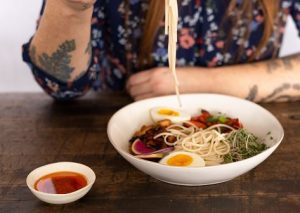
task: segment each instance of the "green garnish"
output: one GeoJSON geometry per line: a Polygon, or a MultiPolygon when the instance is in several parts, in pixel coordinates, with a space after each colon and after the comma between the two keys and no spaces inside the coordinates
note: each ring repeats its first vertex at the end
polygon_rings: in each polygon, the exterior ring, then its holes
{"type": "Polygon", "coordinates": [[[226,154],[224,157],[224,162],[227,163],[234,162],[249,158],[258,154],[265,150],[267,148],[266,144],[262,143],[256,136],[251,133],[248,132],[244,129],[242,128],[237,130],[230,133],[227,139],[230,143],[231,149],[230,153],[226,154]]]}
{"type": "Polygon", "coordinates": [[[215,123],[226,123],[228,120],[228,118],[222,115],[223,116],[217,116],[216,115],[208,117],[206,121],[208,122],[215,123]]]}
{"type": "Polygon", "coordinates": [[[207,118],[206,121],[206,122],[213,123],[217,122],[219,120],[217,116],[211,116],[207,118]]]}
{"type": "Polygon", "coordinates": [[[224,116],[220,116],[219,119],[220,122],[222,123],[226,123],[228,120],[228,118],[224,116]]]}

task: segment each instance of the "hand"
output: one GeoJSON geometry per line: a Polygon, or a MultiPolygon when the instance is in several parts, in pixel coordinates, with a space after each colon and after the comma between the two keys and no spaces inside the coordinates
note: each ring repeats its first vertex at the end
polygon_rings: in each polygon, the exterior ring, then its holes
{"type": "MultiPolygon", "coordinates": [[[[84,11],[90,8],[95,4],[96,0],[62,0],[63,1],[61,2],[65,5],[70,9],[71,9],[75,11],[84,11]]],[[[58,0],[60,1],[62,1],[60,0],[58,0]]]]}
{"type": "MultiPolygon", "coordinates": [[[[139,100],[157,96],[169,95],[170,94],[175,94],[175,86],[172,73],[168,68],[164,67],[160,67],[149,70],[140,72],[131,76],[127,82],[126,88],[128,92],[135,100],[139,100]]],[[[208,75],[209,71],[199,68],[177,68],[177,74],[179,82],[179,89],[181,93],[206,92],[208,92],[210,88],[209,83],[210,78],[208,75]]]]}

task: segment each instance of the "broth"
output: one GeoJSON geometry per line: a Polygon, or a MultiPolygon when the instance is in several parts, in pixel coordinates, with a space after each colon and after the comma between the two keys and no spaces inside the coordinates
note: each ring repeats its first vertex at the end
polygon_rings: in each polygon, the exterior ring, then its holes
{"type": "Polygon", "coordinates": [[[66,171],[60,171],[62,172],[57,172],[46,175],[42,177],[35,182],[34,188],[38,191],[53,194],[65,194],[73,192],[78,190],[86,186],[87,184],[87,180],[85,176],[79,173],[66,171]]]}

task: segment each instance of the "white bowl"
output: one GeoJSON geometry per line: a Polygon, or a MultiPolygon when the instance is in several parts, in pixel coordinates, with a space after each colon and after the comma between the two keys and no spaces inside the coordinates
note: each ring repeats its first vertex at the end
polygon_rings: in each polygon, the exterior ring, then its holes
{"type": "Polygon", "coordinates": [[[162,165],[158,163],[136,158],[129,153],[129,140],[135,132],[140,129],[142,125],[152,123],[149,113],[150,109],[157,106],[178,107],[176,96],[168,96],[149,99],[133,103],[121,109],[113,115],[108,124],[108,128],[107,132],[110,140],[115,149],[129,162],[138,169],[147,174],[155,178],[165,182],[180,185],[187,185],[191,186],[215,184],[230,180],[247,172],[261,163],[274,152],[281,142],[284,135],[284,131],[281,125],[275,117],[269,112],[257,104],[239,98],[222,95],[210,94],[189,94],[185,95],[181,95],[184,110],[193,114],[200,114],[200,109],[205,109],[211,112],[221,112],[231,117],[240,119],[246,129],[253,133],[258,137],[265,138],[265,142],[270,148],[253,157],[237,162],[226,164],[197,168],[185,168],[162,165]],[[270,131],[273,139],[267,134],[270,131]]]}
{"type": "Polygon", "coordinates": [[[70,162],[59,162],[57,163],[49,164],[38,168],[32,171],[27,177],[26,181],[27,185],[33,194],[41,200],[48,203],[53,204],[64,204],[76,201],[85,195],[91,188],[94,183],[96,178],[95,174],[92,169],[82,164],[70,162]],[[87,186],[80,189],[71,193],[63,194],[53,194],[41,192],[34,189],[34,183],[42,177],[46,175],[52,173],[59,172],[62,171],[66,171],[79,173],[85,176],[87,180],[87,186]]]}

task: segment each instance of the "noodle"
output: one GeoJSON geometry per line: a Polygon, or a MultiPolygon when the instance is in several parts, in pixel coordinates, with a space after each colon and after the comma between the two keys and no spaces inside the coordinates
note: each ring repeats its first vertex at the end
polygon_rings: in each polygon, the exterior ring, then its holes
{"type": "Polygon", "coordinates": [[[201,115],[194,116],[186,122],[183,116],[181,123],[174,123],[170,120],[166,119],[158,121],[154,124],[148,126],[144,126],[130,139],[131,147],[131,151],[137,155],[139,155],[144,152],[149,154],[144,156],[145,159],[156,158],[162,158],[162,160],[171,156],[173,152],[179,151],[202,158],[201,161],[205,160],[205,165],[209,166],[235,162],[252,157],[262,152],[268,148],[264,142],[265,138],[260,138],[244,129],[238,118],[233,119],[224,115],[215,114],[215,115],[209,113],[208,111],[202,110],[201,115]],[[151,155],[160,153],[161,156],[153,155],[151,155]],[[139,149],[143,151],[136,151],[139,149]],[[164,152],[166,148],[168,151],[164,152]]]}
{"type": "Polygon", "coordinates": [[[165,35],[169,35],[168,50],[169,68],[172,72],[175,84],[175,89],[177,97],[178,102],[180,107],[182,106],[179,89],[179,84],[176,72],[176,53],[177,33],[178,13],[178,7],[177,0],[165,0],[165,35]]]}
{"type": "Polygon", "coordinates": [[[224,162],[224,155],[228,154],[231,150],[230,145],[228,139],[228,135],[231,135],[233,133],[221,133],[221,128],[229,129],[234,132],[233,128],[227,125],[223,124],[217,124],[210,127],[206,129],[201,129],[195,126],[186,127],[180,124],[176,124],[168,127],[165,132],[158,134],[153,138],[163,137],[166,144],[170,146],[175,146],[176,150],[182,150],[199,154],[205,161],[207,166],[212,165],[216,165],[220,164],[224,162]],[[175,137],[176,139],[174,143],[168,143],[168,137],[175,137]]]}

